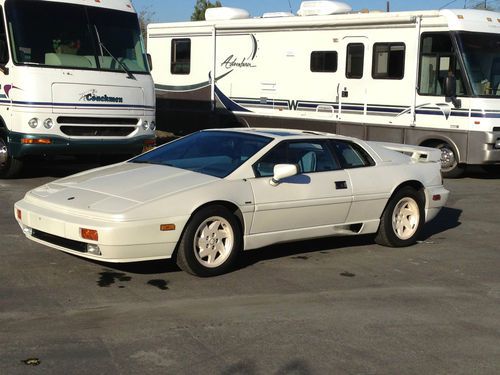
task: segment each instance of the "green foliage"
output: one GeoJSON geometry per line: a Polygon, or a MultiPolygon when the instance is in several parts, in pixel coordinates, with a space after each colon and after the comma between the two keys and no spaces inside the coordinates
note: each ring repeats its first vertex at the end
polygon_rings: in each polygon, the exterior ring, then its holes
{"type": "Polygon", "coordinates": [[[222,6],[221,1],[217,0],[213,4],[211,1],[207,0],[197,0],[191,18],[192,21],[201,21],[205,20],[205,13],[206,9],[216,7],[220,7],[222,6]]]}

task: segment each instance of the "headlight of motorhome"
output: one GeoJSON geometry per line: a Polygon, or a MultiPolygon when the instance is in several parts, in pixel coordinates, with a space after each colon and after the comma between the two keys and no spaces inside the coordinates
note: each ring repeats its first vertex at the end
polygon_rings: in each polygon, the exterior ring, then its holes
{"type": "Polygon", "coordinates": [[[142,126],[144,130],[148,130],[149,129],[149,125],[148,121],[143,121],[142,126]]]}
{"type": "Polygon", "coordinates": [[[150,124],[150,128],[153,132],[156,128],[156,124],[153,120],[150,124]]]}
{"type": "Polygon", "coordinates": [[[34,129],[35,128],[38,126],[39,122],[38,118],[33,118],[28,121],[29,126],[34,129]]]}
{"type": "Polygon", "coordinates": [[[45,119],[43,124],[46,129],[51,129],[53,127],[54,123],[52,119],[50,118],[46,118],[48,119],[45,119]]]}

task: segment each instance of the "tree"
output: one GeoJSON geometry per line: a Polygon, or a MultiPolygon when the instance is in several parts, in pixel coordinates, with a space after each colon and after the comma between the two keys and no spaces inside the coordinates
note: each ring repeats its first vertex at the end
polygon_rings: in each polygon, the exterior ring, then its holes
{"type": "Polygon", "coordinates": [[[147,26],[148,24],[153,22],[156,14],[151,8],[150,6],[147,6],[138,11],[139,24],[144,41],[148,40],[147,39],[147,26]]]}
{"type": "Polygon", "coordinates": [[[213,3],[211,1],[207,0],[197,0],[191,18],[192,21],[201,21],[205,20],[205,11],[209,8],[217,7],[221,7],[222,5],[220,1],[218,0],[213,3]]]}
{"type": "Polygon", "coordinates": [[[490,3],[497,3],[497,1],[489,1],[479,0],[481,1],[471,2],[471,3],[468,7],[472,8],[473,9],[481,9],[486,10],[495,11],[499,9],[498,5],[493,5],[490,3]]]}

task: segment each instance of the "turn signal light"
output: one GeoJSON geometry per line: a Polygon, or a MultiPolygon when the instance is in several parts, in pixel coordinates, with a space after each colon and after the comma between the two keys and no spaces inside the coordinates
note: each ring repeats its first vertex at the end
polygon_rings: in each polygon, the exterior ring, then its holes
{"type": "Polygon", "coordinates": [[[46,139],[42,138],[38,139],[25,138],[21,139],[21,141],[22,144],[50,144],[52,143],[51,139],[46,139]]]}
{"type": "Polygon", "coordinates": [[[97,230],[88,229],[84,228],[80,228],[80,233],[82,238],[85,239],[93,241],[98,241],[98,234],[97,230]]]}
{"type": "Polygon", "coordinates": [[[22,219],[22,211],[20,209],[16,209],[16,213],[17,219],[21,221],[22,219]]]}
{"type": "Polygon", "coordinates": [[[163,224],[160,226],[160,230],[163,231],[174,231],[176,228],[175,224],[163,224]]]}
{"type": "Polygon", "coordinates": [[[441,199],[441,195],[439,194],[435,194],[437,195],[433,195],[432,199],[434,200],[432,201],[440,201],[441,199]]]}

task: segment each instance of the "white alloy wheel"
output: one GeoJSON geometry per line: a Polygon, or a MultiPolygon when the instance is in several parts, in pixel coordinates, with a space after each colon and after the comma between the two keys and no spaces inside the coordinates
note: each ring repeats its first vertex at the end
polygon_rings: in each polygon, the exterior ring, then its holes
{"type": "Polygon", "coordinates": [[[410,197],[404,197],[395,206],[392,217],[392,227],[397,237],[402,240],[407,240],[413,236],[419,227],[420,219],[420,210],[416,201],[410,197]]]}
{"type": "Polygon", "coordinates": [[[206,219],[199,225],[196,231],[193,244],[197,261],[203,266],[209,268],[214,268],[218,267],[224,263],[232,253],[235,240],[235,235],[232,226],[225,218],[218,216],[214,216],[206,219]]]}

